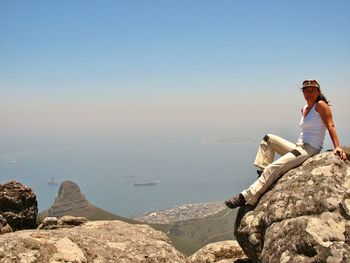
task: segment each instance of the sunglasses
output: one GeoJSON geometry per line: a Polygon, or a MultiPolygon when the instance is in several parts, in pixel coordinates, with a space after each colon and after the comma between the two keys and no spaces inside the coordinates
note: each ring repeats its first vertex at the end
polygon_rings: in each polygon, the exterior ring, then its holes
{"type": "Polygon", "coordinates": [[[319,83],[315,80],[305,80],[303,83],[303,87],[309,86],[313,86],[318,88],[320,87],[319,83]]]}

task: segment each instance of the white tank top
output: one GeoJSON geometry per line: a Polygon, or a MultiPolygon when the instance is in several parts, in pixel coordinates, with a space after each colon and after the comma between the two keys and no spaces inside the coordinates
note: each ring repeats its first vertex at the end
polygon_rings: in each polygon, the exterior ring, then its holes
{"type": "Polygon", "coordinates": [[[315,148],[321,150],[323,146],[324,139],[326,130],[326,127],[324,123],[321,118],[320,114],[315,110],[317,103],[315,103],[308,114],[304,117],[304,113],[306,109],[307,105],[304,106],[303,110],[303,114],[300,122],[299,125],[301,128],[301,132],[298,139],[298,143],[305,143],[309,144],[315,148]]]}

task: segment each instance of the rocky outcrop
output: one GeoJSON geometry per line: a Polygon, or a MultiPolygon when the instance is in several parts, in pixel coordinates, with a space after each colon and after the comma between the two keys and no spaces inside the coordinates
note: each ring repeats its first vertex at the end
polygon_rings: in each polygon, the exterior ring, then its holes
{"type": "Polygon", "coordinates": [[[13,230],[30,229],[36,228],[36,222],[38,211],[36,196],[32,189],[16,181],[11,181],[0,186],[0,214],[5,218],[7,223],[13,230]]]}
{"type": "Polygon", "coordinates": [[[174,248],[165,234],[145,225],[133,225],[120,221],[100,221],[88,222],[80,226],[72,228],[63,228],[52,230],[33,230],[19,231],[0,235],[0,262],[47,262],[54,263],[58,262],[93,263],[115,262],[134,263],[163,263],[185,263],[186,260],[183,255],[174,248]]]}
{"type": "Polygon", "coordinates": [[[12,228],[8,225],[7,221],[1,214],[0,216],[0,234],[2,234],[12,232],[12,228]]]}
{"type": "Polygon", "coordinates": [[[235,236],[247,256],[254,262],[272,263],[313,262],[350,262],[350,162],[342,160],[331,152],[325,152],[307,160],[304,164],[286,173],[260,200],[256,207],[243,207],[239,210],[235,225],[235,236]]]}
{"type": "Polygon", "coordinates": [[[207,245],[189,257],[187,259],[187,263],[227,263],[238,262],[239,258],[241,262],[249,262],[242,260],[247,258],[244,253],[237,242],[238,241],[223,241],[214,243],[207,245]]]}
{"type": "Polygon", "coordinates": [[[76,217],[67,215],[65,216],[64,216],[59,219],[55,217],[46,217],[43,221],[39,226],[38,229],[50,230],[59,228],[72,227],[81,225],[87,222],[88,220],[84,217],[76,217]]]}

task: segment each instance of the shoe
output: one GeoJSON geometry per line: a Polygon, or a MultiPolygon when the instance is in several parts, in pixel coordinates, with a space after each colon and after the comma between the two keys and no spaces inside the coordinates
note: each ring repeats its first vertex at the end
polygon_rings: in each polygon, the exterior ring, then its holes
{"type": "Polygon", "coordinates": [[[229,199],[225,201],[225,205],[229,208],[234,209],[241,206],[245,205],[246,201],[243,195],[241,194],[234,196],[229,199]]]}

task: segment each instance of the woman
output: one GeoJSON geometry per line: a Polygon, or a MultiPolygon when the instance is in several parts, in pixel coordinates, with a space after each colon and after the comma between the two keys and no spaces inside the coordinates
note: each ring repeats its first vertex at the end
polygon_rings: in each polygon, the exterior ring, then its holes
{"type": "Polygon", "coordinates": [[[254,164],[261,170],[258,170],[259,177],[249,188],[225,201],[226,206],[232,209],[246,204],[255,205],[259,199],[278,178],[289,170],[300,165],[307,159],[320,152],[322,148],[326,130],[328,131],[334,146],[334,153],[338,155],[341,159],[346,160],[346,154],[339,145],[339,141],[332,117],[332,113],[327,100],[321,91],[319,83],[315,80],[305,80],[302,85],[302,89],[306,104],[302,110],[302,117],[300,122],[301,132],[296,144],[292,143],[277,136],[269,134],[265,136],[261,142],[254,164]],[[275,152],[282,156],[273,162],[275,152]]]}

